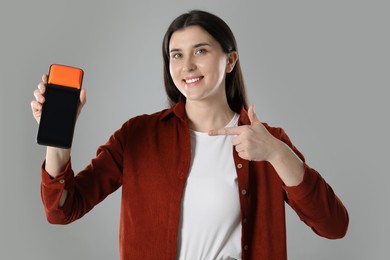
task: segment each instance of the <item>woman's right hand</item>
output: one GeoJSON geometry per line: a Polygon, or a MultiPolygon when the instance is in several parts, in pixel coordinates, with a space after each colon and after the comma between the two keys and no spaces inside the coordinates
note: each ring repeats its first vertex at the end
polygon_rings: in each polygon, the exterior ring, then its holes
{"type": "MultiPolygon", "coordinates": [[[[47,146],[46,158],[45,163],[45,169],[49,175],[50,175],[54,178],[63,171],[67,163],[70,159],[70,149],[65,149],[47,146]]],[[[33,116],[39,125],[42,111],[42,107],[45,101],[45,94],[48,78],[46,74],[42,76],[42,81],[38,84],[38,88],[33,92],[35,100],[31,101],[31,107],[33,116]]],[[[82,108],[86,102],[86,93],[85,89],[81,89],[80,96],[80,102],[78,107],[77,116],[80,114],[82,108]]],[[[67,195],[66,189],[61,195],[60,206],[63,205],[67,195]]]]}
{"type": "MultiPolygon", "coordinates": [[[[38,84],[38,88],[33,92],[35,99],[36,100],[31,101],[31,107],[33,115],[33,116],[37,122],[39,124],[41,116],[42,108],[44,101],[45,103],[45,98],[44,96],[46,88],[47,82],[47,76],[45,73],[42,77],[42,81],[38,84]]],[[[80,94],[80,102],[78,108],[77,116],[79,115],[83,106],[85,105],[86,101],[86,93],[85,89],[82,88],[80,94]]]]}

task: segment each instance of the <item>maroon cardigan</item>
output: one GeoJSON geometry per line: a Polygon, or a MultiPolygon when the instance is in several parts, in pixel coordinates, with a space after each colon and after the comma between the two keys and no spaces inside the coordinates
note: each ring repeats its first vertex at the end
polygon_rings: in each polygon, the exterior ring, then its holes
{"type": "MultiPolygon", "coordinates": [[[[183,102],[175,106],[151,115],[142,115],[129,120],[111,136],[106,144],[98,148],[97,155],[86,168],[75,176],[69,161],[64,172],[54,179],[42,168],[42,178],[41,193],[48,221],[54,224],[67,224],[80,218],[115,190],[122,186],[122,194],[120,220],[120,256],[122,260],[137,259],[176,259],[178,230],[182,197],[191,162],[190,131],[186,121],[183,102]],[[64,207],[58,207],[60,197],[64,188],[69,192],[64,207]]],[[[346,233],[349,221],[347,210],[331,188],[317,172],[305,164],[305,172],[303,182],[296,187],[286,187],[270,163],[248,161],[241,159],[233,148],[233,153],[238,179],[241,212],[242,234],[242,259],[268,260],[272,259],[287,260],[285,214],[285,201],[291,206],[303,221],[321,236],[333,239],[343,237],[346,233]]],[[[280,128],[274,128],[264,124],[270,133],[290,146],[303,161],[303,155],[293,146],[285,132],[280,128]]],[[[239,124],[250,124],[247,112],[243,109],[240,114],[239,124]]]]}

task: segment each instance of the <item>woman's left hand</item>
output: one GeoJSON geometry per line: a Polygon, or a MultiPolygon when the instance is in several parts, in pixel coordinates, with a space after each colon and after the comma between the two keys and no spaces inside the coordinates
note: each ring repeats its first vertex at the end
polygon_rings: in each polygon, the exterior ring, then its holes
{"type": "Polygon", "coordinates": [[[270,134],[264,125],[260,121],[257,117],[254,111],[254,106],[255,105],[251,104],[248,110],[248,116],[251,123],[250,125],[243,125],[235,127],[231,127],[213,130],[208,133],[213,136],[218,135],[235,135],[232,139],[232,143],[241,158],[252,161],[270,161],[275,154],[277,148],[280,141],[270,134]]]}

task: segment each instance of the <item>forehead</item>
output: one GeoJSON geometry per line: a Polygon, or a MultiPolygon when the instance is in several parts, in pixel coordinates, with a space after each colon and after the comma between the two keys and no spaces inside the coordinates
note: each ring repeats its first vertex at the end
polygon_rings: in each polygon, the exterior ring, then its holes
{"type": "Polygon", "coordinates": [[[213,46],[214,45],[219,45],[219,43],[205,30],[202,27],[194,25],[193,26],[189,26],[179,30],[175,31],[172,35],[169,42],[169,49],[176,48],[181,48],[190,47],[195,45],[199,43],[207,43],[213,46]]]}

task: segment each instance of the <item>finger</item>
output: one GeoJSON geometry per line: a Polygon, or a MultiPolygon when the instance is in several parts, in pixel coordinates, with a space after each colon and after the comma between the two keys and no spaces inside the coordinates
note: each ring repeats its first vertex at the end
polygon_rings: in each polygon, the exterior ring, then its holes
{"type": "Polygon", "coordinates": [[[46,84],[44,82],[40,82],[38,85],[38,88],[41,94],[43,95],[45,93],[46,89],[46,84]]]}
{"type": "Polygon", "coordinates": [[[36,89],[33,93],[35,98],[37,102],[42,103],[46,102],[45,101],[45,98],[44,97],[41,93],[39,89],[36,89]]]}
{"type": "Polygon", "coordinates": [[[241,143],[240,138],[239,140],[239,136],[234,136],[236,137],[232,138],[232,145],[235,146],[241,143]]]}
{"type": "Polygon", "coordinates": [[[41,113],[42,109],[42,104],[41,104],[35,100],[31,102],[31,107],[33,115],[33,116],[38,123],[40,122],[41,113]]]}
{"type": "Polygon", "coordinates": [[[245,151],[245,146],[241,144],[235,146],[235,150],[239,153],[240,153],[245,151]]]}
{"type": "Polygon", "coordinates": [[[242,131],[241,127],[228,127],[226,128],[210,130],[208,134],[211,136],[224,135],[237,135],[241,134],[243,130],[242,131]]]}
{"type": "Polygon", "coordinates": [[[33,101],[32,100],[30,104],[31,106],[32,111],[33,109],[33,112],[37,110],[36,106],[36,102],[37,104],[38,102],[34,100],[33,101]]]}
{"type": "Polygon", "coordinates": [[[77,114],[80,115],[82,109],[86,102],[86,91],[83,87],[83,89],[81,89],[80,95],[79,100],[80,98],[80,102],[78,108],[77,114]]]}
{"type": "Polygon", "coordinates": [[[248,109],[248,116],[251,123],[251,125],[261,124],[261,123],[256,114],[255,113],[254,108],[254,104],[251,104],[248,109]]]}
{"type": "Polygon", "coordinates": [[[85,88],[82,88],[80,94],[80,102],[82,106],[86,103],[87,99],[86,101],[86,92],[85,88]]]}
{"type": "Polygon", "coordinates": [[[43,83],[47,84],[47,74],[43,74],[42,77],[42,79],[43,83]]]}
{"type": "Polygon", "coordinates": [[[42,108],[42,104],[34,100],[32,101],[31,102],[31,107],[32,111],[34,114],[41,110],[42,108]]]}
{"type": "Polygon", "coordinates": [[[245,160],[249,160],[249,157],[245,151],[241,151],[243,152],[238,152],[238,156],[243,159],[245,160]]]}

